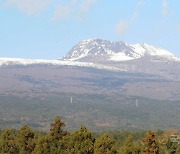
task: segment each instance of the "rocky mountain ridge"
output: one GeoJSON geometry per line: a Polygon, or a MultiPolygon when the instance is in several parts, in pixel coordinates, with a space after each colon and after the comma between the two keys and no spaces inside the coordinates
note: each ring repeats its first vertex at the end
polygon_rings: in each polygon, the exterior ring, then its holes
{"type": "Polygon", "coordinates": [[[180,60],[176,57],[170,52],[164,49],[150,45],[143,43],[145,44],[135,44],[133,45],[122,42],[114,42],[105,40],[97,39],[88,39],[90,40],[86,40],[82,41],[71,49],[71,51],[62,59],[64,60],[77,61],[88,61],[88,59],[99,59],[99,61],[125,61],[132,60],[144,57],[152,56],[156,56],[173,60],[180,60]]]}

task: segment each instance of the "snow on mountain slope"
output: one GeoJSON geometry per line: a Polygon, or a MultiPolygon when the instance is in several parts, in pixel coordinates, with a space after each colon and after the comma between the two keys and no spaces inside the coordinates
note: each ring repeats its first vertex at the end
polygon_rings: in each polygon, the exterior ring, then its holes
{"type": "Polygon", "coordinates": [[[138,44],[132,45],[122,42],[114,42],[98,39],[88,39],[90,40],[85,40],[81,42],[77,45],[73,47],[71,51],[63,58],[64,60],[75,61],[76,61],[80,60],[84,58],[88,58],[99,57],[97,58],[101,59],[103,58],[106,62],[106,60],[111,61],[123,61],[136,59],[147,56],[157,56],[171,59],[175,59],[175,57],[173,54],[166,50],[161,48],[152,46],[147,44],[138,44]]]}
{"type": "Polygon", "coordinates": [[[160,48],[145,44],[140,44],[130,45],[126,43],[122,42],[113,42],[104,40],[96,39],[90,39],[81,42],[72,49],[63,59],[59,60],[41,60],[43,59],[36,60],[28,59],[6,58],[0,58],[0,67],[12,65],[46,65],[69,66],[88,67],[116,71],[128,71],[139,72],[139,71],[147,73],[146,68],[148,71],[152,64],[157,64],[151,69],[151,73],[155,68],[162,74],[161,68],[157,66],[158,62],[164,66],[164,64],[168,65],[172,62],[174,66],[176,61],[179,65],[180,59],[176,57],[171,53],[161,48],[160,48]],[[125,63],[117,63],[123,61],[129,61],[125,63]],[[135,59],[137,61],[131,61],[135,59]]]}
{"type": "Polygon", "coordinates": [[[99,64],[90,63],[84,62],[65,61],[59,60],[45,60],[39,59],[33,60],[35,59],[28,59],[12,58],[0,58],[0,68],[4,66],[19,65],[25,66],[30,65],[47,65],[64,66],[71,66],[86,67],[90,67],[100,69],[110,70],[117,71],[126,71],[126,70],[111,66],[107,66],[99,64]]]}
{"type": "Polygon", "coordinates": [[[139,54],[141,56],[149,55],[154,56],[163,56],[167,57],[166,56],[170,57],[174,57],[174,55],[168,51],[164,49],[157,47],[152,46],[147,44],[134,44],[136,45],[131,45],[129,46],[133,49],[135,53],[139,54]]]}

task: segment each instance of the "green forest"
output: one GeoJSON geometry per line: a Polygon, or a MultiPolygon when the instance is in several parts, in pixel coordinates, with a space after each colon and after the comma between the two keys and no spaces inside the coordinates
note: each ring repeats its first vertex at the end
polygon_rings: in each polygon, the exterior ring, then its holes
{"type": "Polygon", "coordinates": [[[31,129],[27,124],[18,129],[6,129],[0,130],[0,153],[5,154],[176,154],[180,153],[180,145],[176,140],[172,140],[172,135],[177,136],[180,134],[180,130],[160,130],[154,131],[150,130],[146,131],[125,131],[127,130],[104,132],[92,132],[84,126],[80,126],[79,130],[73,132],[69,132],[64,129],[65,124],[60,117],[56,117],[53,123],[51,123],[49,132],[44,132],[36,130],[31,129]]]}

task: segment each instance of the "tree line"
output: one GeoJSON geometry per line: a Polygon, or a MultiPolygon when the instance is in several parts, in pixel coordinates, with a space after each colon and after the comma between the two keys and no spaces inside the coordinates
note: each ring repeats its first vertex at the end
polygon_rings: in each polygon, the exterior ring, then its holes
{"type": "Polygon", "coordinates": [[[128,131],[99,132],[92,132],[85,127],[86,126],[81,126],[80,129],[74,132],[69,132],[64,129],[65,125],[60,117],[56,117],[55,121],[51,124],[49,132],[42,132],[32,129],[27,125],[22,126],[20,129],[8,129],[0,130],[0,153],[5,154],[176,154],[180,153],[180,144],[171,142],[170,137],[172,134],[176,134],[180,133],[179,131],[175,130],[169,130],[165,131],[159,130],[155,132],[151,131],[132,132],[128,131]]]}

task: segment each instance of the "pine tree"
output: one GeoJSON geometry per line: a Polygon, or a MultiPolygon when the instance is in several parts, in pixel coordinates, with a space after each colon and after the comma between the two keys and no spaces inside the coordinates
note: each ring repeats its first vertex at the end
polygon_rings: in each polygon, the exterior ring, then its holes
{"type": "Polygon", "coordinates": [[[81,126],[80,130],[77,131],[72,134],[69,138],[68,151],[67,149],[68,153],[75,154],[93,154],[94,152],[94,143],[95,139],[93,138],[91,133],[86,127],[82,126],[81,126]]]}
{"type": "Polygon", "coordinates": [[[143,139],[144,144],[143,153],[148,154],[159,154],[159,148],[157,142],[156,144],[155,133],[151,131],[148,131],[144,140],[143,139]]]}
{"type": "Polygon", "coordinates": [[[63,129],[65,126],[64,122],[59,118],[61,117],[56,117],[55,122],[51,124],[50,132],[50,136],[51,136],[53,142],[57,142],[64,138],[68,133],[68,132],[63,130],[63,129]]]}
{"type": "Polygon", "coordinates": [[[131,135],[129,135],[126,139],[123,145],[119,150],[119,153],[122,154],[140,154],[141,150],[140,145],[138,142],[134,142],[133,140],[133,136],[131,135]]]}
{"type": "Polygon", "coordinates": [[[64,139],[68,134],[68,132],[63,130],[63,129],[65,126],[64,122],[62,121],[60,117],[56,117],[56,118],[54,122],[54,123],[51,124],[50,132],[49,136],[52,144],[51,147],[51,152],[56,153],[61,153],[59,152],[64,150],[62,149],[61,148],[63,143],[62,142],[64,139]]]}
{"type": "Polygon", "coordinates": [[[18,154],[19,151],[15,136],[13,130],[7,129],[6,131],[5,129],[1,136],[0,145],[0,153],[16,154],[18,154]]]}
{"type": "Polygon", "coordinates": [[[34,151],[35,145],[35,133],[29,128],[30,127],[26,125],[22,127],[19,131],[19,141],[18,143],[20,148],[20,152],[21,154],[25,154],[32,153],[34,151]]]}
{"type": "Polygon", "coordinates": [[[110,137],[106,134],[103,135],[95,141],[94,149],[94,153],[97,154],[116,154],[117,152],[115,149],[115,141],[110,137]]]}
{"type": "Polygon", "coordinates": [[[37,142],[37,144],[34,151],[34,154],[50,154],[52,150],[51,148],[52,144],[51,137],[50,139],[49,135],[44,136],[40,137],[39,138],[37,142]]]}

